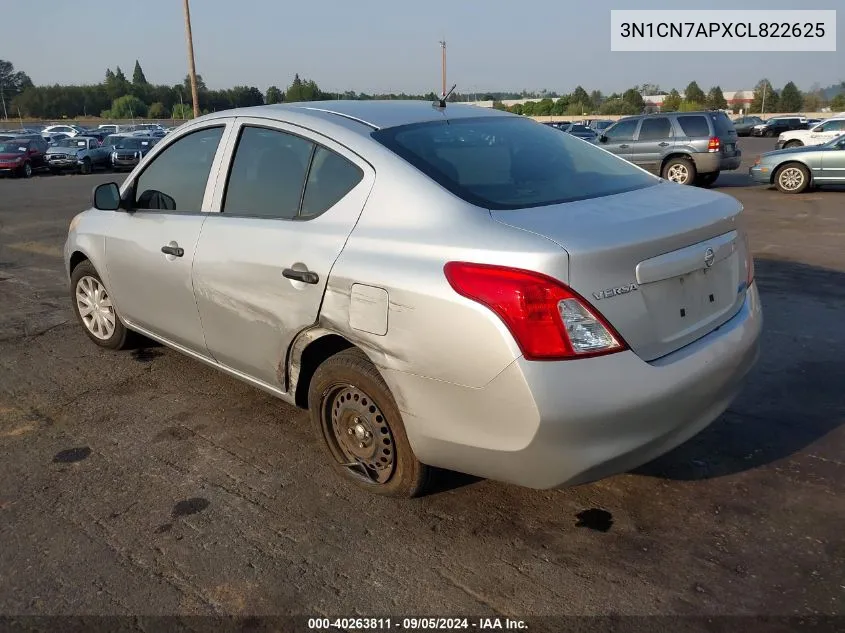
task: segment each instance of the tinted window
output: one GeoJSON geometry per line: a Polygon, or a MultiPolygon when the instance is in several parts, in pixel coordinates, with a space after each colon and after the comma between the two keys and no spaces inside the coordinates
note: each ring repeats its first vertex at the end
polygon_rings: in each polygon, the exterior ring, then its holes
{"type": "Polygon", "coordinates": [[[144,170],[138,179],[135,189],[137,197],[136,207],[143,209],[161,209],[190,212],[197,212],[201,210],[205,190],[211,166],[223,131],[223,127],[215,127],[194,132],[182,137],[164,149],[144,170]]]}
{"type": "Polygon", "coordinates": [[[837,121],[830,121],[821,125],[821,131],[825,131],[827,132],[834,131],[845,130],[845,120],[841,120],[837,121]]]}
{"type": "Polygon", "coordinates": [[[605,133],[609,140],[614,142],[619,141],[632,140],[638,123],[637,119],[636,120],[622,121],[606,130],[605,133]]]}
{"type": "Polygon", "coordinates": [[[721,137],[735,134],[735,128],[733,123],[726,114],[722,113],[712,114],[711,117],[716,135],[721,137]]]}
{"type": "Polygon", "coordinates": [[[514,209],[553,204],[610,195],[654,185],[657,180],[624,160],[590,145],[573,136],[519,117],[502,116],[439,121],[388,128],[371,133],[374,138],[454,194],[473,204],[490,209],[514,209]]]}
{"type": "Polygon", "coordinates": [[[690,137],[710,137],[710,129],[706,117],[701,115],[692,115],[690,116],[678,116],[677,120],[685,136],[690,137]]]}
{"type": "Polygon", "coordinates": [[[245,127],[241,134],[230,173],[223,208],[223,213],[292,219],[297,216],[302,196],[304,183],[314,144],[300,137],[275,130],[253,127],[245,127]]]}
{"type": "Polygon", "coordinates": [[[659,139],[664,139],[673,136],[670,122],[668,118],[664,117],[660,118],[644,119],[638,137],[640,141],[645,141],[659,139]]]}
{"type": "Polygon", "coordinates": [[[302,205],[301,215],[305,217],[311,217],[321,214],[333,206],[358,184],[362,179],[364,174],[360,168],[336,153],[323,147],[318,147],[314,153],[313,162],[309,173],[302,205]]]}

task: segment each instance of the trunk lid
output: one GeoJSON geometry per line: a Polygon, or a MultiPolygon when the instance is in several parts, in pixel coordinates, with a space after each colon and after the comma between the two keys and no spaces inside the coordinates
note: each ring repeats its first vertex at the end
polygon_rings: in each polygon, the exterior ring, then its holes
{"type": "MultiPolygon", "coordinates": [[[[591,303],[617,330],[635,352],[645,360],[653,360],[683,347],[718,327],[737,313],[744,301],[747,273],[745,232],[741,225],[741,204],[730,196],[702,189],[662,183],[632,192],[557,205],[491,212],[492,218],[501,223],[547,237],[565,249],[569,256],[569,279],[561,279],[591,303]]],[[[555,271],[538,271],[553,275],[555,271]]]]}

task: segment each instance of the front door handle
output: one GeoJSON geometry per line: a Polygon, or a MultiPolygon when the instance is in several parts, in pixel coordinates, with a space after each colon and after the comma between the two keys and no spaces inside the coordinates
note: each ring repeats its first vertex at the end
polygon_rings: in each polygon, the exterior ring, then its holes
{"type": "Polygon", "coordinates": [[[618,146],[621,149],[625,149],[631,147],[627,144],[622,144],[618,146]]]}
{"type": "Polygon", "coordinates": [[[299,281],[310,284],[317,284],[319,281],[319,276],[314,272],[305,270],[305,271],[287,268],[282,271],[283,278],[299,281]]]}
{"type": "Polygon", "coordinates": [[[660,147],[664,147],[670,145],[670,143],[666,142],[661,142],[658,144],[660,147]]]}
{"type": "Polygon", "coordinates": [[[161,247],[161,252],[165,254],[170,255],[177,257],[182,257],[184,254],[184,248],[166,245],[161,247]]]}

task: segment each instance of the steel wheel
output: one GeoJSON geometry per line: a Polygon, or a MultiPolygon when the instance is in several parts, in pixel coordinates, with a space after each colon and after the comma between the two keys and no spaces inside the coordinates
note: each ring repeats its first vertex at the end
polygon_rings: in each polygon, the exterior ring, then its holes
{"type": "Polygon", "coordinates": [[[99,280],[94,277],[86,275],[80,278],[76,285],[75,297],[79,315],[84,325],[91,335],[101,340],[108,340],[114,335],[117,318],[110,298],[105,288],[99,280]]]}
{"type": "Polygon", "coordinates": [[[802,169],[797,166],[789,166],[782,169],[778,174],[778,185],[780,189],[786,192],[797,192],[802,190],[806,185],[806,177],[802,169]]]}
{"type": "Polygon", "coordinates": [[[689,171],[686,165],[680,163],[676,163],[671,165],[667,171],[667,180],[679,184],[686,184],[690,177],[689,171]]]}
{"type": "Polygon", "coordinates": [[[340,464],[357,476],[372,484],[384,484],[390,480],[395,468],[395,445],[394,438],[386,418],[380,409],[366,393],[349,384],[339,385],[328,391],[324,397],[322,409],[323,414],[324,434],[330,445],[331,451],[340,464]]]}

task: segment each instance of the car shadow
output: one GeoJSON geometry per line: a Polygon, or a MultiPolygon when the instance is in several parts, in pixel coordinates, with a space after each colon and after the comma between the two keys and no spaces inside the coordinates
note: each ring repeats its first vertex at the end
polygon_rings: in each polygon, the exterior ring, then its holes
{"type": "Polygon", "coordinates": [[[821,440],[845,422],[845,359],[841,353],[845,348],[845,330],[841,326],[845,305],[845,273],[788,261],[756,259],[756,279],[760,289],[764,319],[760,359],[750,375],[743,391],[727,412],[702,432],[679,447],[633,472],[639,474],[673,480],[694,480],[714,478],[750,470],[788,458],[821,440]]]}

